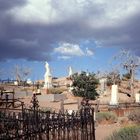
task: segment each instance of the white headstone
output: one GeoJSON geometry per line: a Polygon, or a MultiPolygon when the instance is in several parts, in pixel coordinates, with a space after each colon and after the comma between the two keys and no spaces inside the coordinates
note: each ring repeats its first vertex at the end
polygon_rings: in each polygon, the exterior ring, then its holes
{"type": "Polygon", "coordinates": [[[46,62],[45,66],[46,70],[44,77],[44,83],[45,81],[44,88],[46,88],[48,89],[52,87],[52,78],[50,70],[49,64],[46,62]]]}
{"type": "Polygon", "coordinates": [[[37,89],[37,93],[41,93],[41,90],[39,89],[37,89]]]}
{"type": "Polygon", "coordinates": [[[18,81],[16,81],[15,80],[14,85],[18,85],[18,81]]]}
{"type": "Polygon", "coordinates": [[[140,93],[136,93],[135,96],[135,101],[136,103],[140,103],[140,93]]]}
{"type": "Polygon", "coordinates": [[[29,79],[27,79],[27,84],[32,84],[32,81],[29,79]]]}
{"type": "Polygon", "coordinates": [[[118,103],[118,86],[116,85],[112,85],[111,96],[110,106],[111,105],[117,105],[118,103]]]}
{"type": "Polygon", "coordinates": [[[69,89],[69,92],[72,92],[73,88],[72,85],[72,81],[71,81],[69,89]]]}

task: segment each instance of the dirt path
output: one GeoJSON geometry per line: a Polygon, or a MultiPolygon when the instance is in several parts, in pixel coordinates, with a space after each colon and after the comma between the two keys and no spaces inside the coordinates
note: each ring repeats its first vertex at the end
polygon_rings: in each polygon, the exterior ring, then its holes
{"type": "Polygon", "coordinates": [[[96,140],[104,140],[106,137],[111,135],[113,131],[114,133],[115,130],[119,130],[120,128],[121,127],[117,124],[111,124],[109,125],[99,125],[95,127],[95,132],[96,140]]]}

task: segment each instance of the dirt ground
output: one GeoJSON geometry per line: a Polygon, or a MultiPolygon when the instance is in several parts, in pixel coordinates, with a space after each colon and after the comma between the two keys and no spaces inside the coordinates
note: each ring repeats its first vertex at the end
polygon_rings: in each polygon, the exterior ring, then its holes
{"type": "MultiPolygon", "coordinates": [[[[95,132],[96,140],[103,140],[108,136],[109,136],[115,131],[119,130],[122,127],[117,123],[113,123],[115,124],[97,125],[95,127],[95,132]]],[[[22,102],[23,100],[26,105],[30,105],[30,103],[32,96],[32,92],[30,91],[31,92],[26,92],[25,89],[18,87],[20,88],[11,87],[6,89],[10,90],[14,88],[15,90],[15,94],[16,92],[15,97],[17,98],[21,98],[22,102]]],[[[52,109],[59,110],[61,107],[61,103],[59,102],[50,102],[44,101],[46,102],[40,102],[40,106],[50,108],[54,108],[52,109]]],[[[78,108],[77,105],[71,105],[73,104],[66,106],[65,105],[65,109],[76,109],[78,108]]],[[[104,103],[105,102],[108,102],[110,97],[108,96],[105,97],[100,98],[101,102],[102,100],[102,98],[103,98],[104,103]]],[[[73,100],[73,98],[72,97],[68,97],[72,100],[73,100]]],[[[72,101],[70,101],[72,102],[74,101],[72,101]]]]}
{"type": "Polygon", "coordinates": [[[103,140],[107,137],[109,136],[115,131],[119,130],[121,128],[116,122],[115,124],[103,125],[99,125],[95,127],[95,134],[96,140],[103,140]]]}

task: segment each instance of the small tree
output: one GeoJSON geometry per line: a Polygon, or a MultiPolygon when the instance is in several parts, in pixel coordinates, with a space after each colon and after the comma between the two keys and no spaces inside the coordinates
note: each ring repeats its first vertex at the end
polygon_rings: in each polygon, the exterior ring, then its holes
{"type": "Polygon", "coordinates": [[[13,73],[16,80],[16,81],[20,82],[21,81],[21,77],[20,68],[18,65],[15,65],[14,68],[13,73]]]}
{"type": "Polygon", "coordinates": [[[119,84],[120,82],[120,76],[119,71],[115,70],[110,72],[107,74],[107,84],[110,85],[115,84],[119,84]]]}
{"type": "Polygon", "coordinates": [[[138,70],[140,66],[140,57],[137,56],[130,51],[126,50],[125,51],[124,49],[120,51],[118,55],[114,56],[114,59],[119,60],[120,60],[120,66],[124,68],[124,69],[128,71],[126,72],[130,74],[130,91],[132,95],[133,99],[134,97],[134,90],[135,74],[136,70],[138,70]]]}
{"type": "Polygon", "coordinates": [[[18,65],[17,64],[14,68],[13,73],[15,77],[15,79],[19,82],[27,80],[27,78],[31,72],[31,69],[27,67],[22,67],[18,65]]]}
{"type": "Polygon", "coordinates": [[[76,96],[85,97],[85,98],[94,100],[98,96],[98,92],[97,94],[96,90],[98,82],[99,81],[95,78],[95,74],[91,73],[88,75],[87,76],[86,72],[82,72],[81,74],[75,73],[76,74],[72,75],[73,85],[72,83],[73,90],[72,90],[74,95],[76,96]]]}

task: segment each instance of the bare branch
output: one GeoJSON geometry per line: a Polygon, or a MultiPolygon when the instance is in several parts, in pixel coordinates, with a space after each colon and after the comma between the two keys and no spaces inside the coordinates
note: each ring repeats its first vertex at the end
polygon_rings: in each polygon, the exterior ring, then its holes
{"type": "Polygon", "coordinates": [[[31,72],[31,69],[27,67],[22,67],[18,65],[17,64],[14,68],[13,73],[15,78],[18,82],[27,80],[27,78],[31,72]]]}

